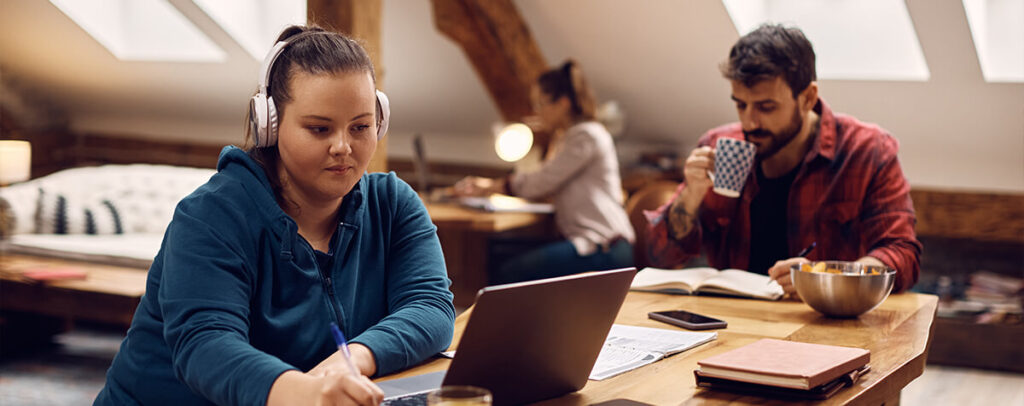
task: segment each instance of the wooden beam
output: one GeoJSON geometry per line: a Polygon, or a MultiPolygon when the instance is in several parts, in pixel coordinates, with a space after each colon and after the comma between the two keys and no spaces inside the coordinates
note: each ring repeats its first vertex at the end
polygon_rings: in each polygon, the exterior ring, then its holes
{"type": "MultiPolygon", "coordinates": [[[[487,89],[505,121],[521,121],[523,117],[533,113],[529,90],[540,74],[547,70],[548,66],[526,23],[511,0],[432,0],[435,24],[439,31],[460,45],[487,89]]],[[[547,138],[540,134],[536,143],[543,148],[547,145],[547,138]]]]}
{"type": "MultiPolygon", "coordinates": [[[[315,24],[327,29],[339,32],[358,40],[364,47],[368,53],[374,65],[376,73],[377,88],[383,90],[385,73],[381,60],[381,28],[382,6],[381,0],[307,0],[307,21],[311,24],[315,24]]],[[[377,149],[370,163],[368,171],[373,172],[382,172],[387,171],[387,136],[378,142],[377,149]]]]}

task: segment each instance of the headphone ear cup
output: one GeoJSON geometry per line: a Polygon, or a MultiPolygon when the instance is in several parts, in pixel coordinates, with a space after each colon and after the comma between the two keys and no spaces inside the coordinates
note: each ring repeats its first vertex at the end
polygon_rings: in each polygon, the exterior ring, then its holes
{"type": "Polygon", "coordinates": [[[262,146],[272,146],[277,144],[278,138],[278,113],[272,97],[269,97],[266,102],[267,113],[266,144],[262,146]]]}
{"type": "Polygon", "coordinates": [[[265,93],[257,93],[250,101],[250,109],[249,116],[251,137],[252,135],[256,147],[266,147],[268,142],[267,136],[268,128],[267,101],[265,93]]]}
{"type": "Polygon", "coordinates": [[[388,130],[390,118],[390,105],[389,100],[385,93],[379,90],[376,90],[376,94],[377,100],[376,104],[377,124],[378,124],[377,131],[377,139],[380,140],[385,136],[388,130]]]}

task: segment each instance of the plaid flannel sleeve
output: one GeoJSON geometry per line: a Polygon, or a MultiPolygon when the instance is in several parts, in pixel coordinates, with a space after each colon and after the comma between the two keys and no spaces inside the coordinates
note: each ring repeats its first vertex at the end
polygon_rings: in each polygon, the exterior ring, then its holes
{"type": "Polygon", "coordinates": [[[668,214],[672,204],[685,187],[685,184],[680,184],[671,200],[654,211],[643,211],[648,223],[646,230],[648,244],[646,248],[647,254],[651,261],[652,266],[664,268],[675,268],[680,266],[690,259],[699,255],[701,238],[702,233],[699,221],[691,232],[682,239],[676,239],[671,230],[670,219],[668,214]]]}

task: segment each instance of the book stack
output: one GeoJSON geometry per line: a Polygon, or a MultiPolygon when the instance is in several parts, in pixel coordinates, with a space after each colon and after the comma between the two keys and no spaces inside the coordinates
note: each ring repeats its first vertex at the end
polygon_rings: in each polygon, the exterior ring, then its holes
{"type": "Polygon", "coordinates": [[[965,293],[965,299],[970,302],[975,302],[984,305],[987,311],[976,318],[975,322],[987,323],[1020,322],[1022,312],[1022,298],[1024,298],[1024,279],[982,271],[970,274],[969,286],[965,293]]]}
{"type": "Polygon", "coordinates": [[[851,386],[869,370],[870,351],[864,349],[770,339],[763,339],[753,343],[706,359],[698,362],[699,368],[694,371],[698,387],[763,396],[794,399],[827,399],[844,387],[851,386]]]}

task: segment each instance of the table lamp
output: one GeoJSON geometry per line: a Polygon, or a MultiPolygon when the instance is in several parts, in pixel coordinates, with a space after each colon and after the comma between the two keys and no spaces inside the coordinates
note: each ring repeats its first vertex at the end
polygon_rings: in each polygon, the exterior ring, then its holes
{"type": "Polygon", "coordinates": [[[503,125],[499,124],[495,126],[495,149],[499,157],[506,162],[515,162],[523,158],[531,150],[533,139],[533,134],[531,129],[523,123],[510,123],[503,125]]]}
{"type": "Polygon", "coordinates": [[[9,140],[0,140],[0,186],[6,186],[10,184],[27,180],[30,178],[31,168],[31,145],[29,141],[9,140]]]}

